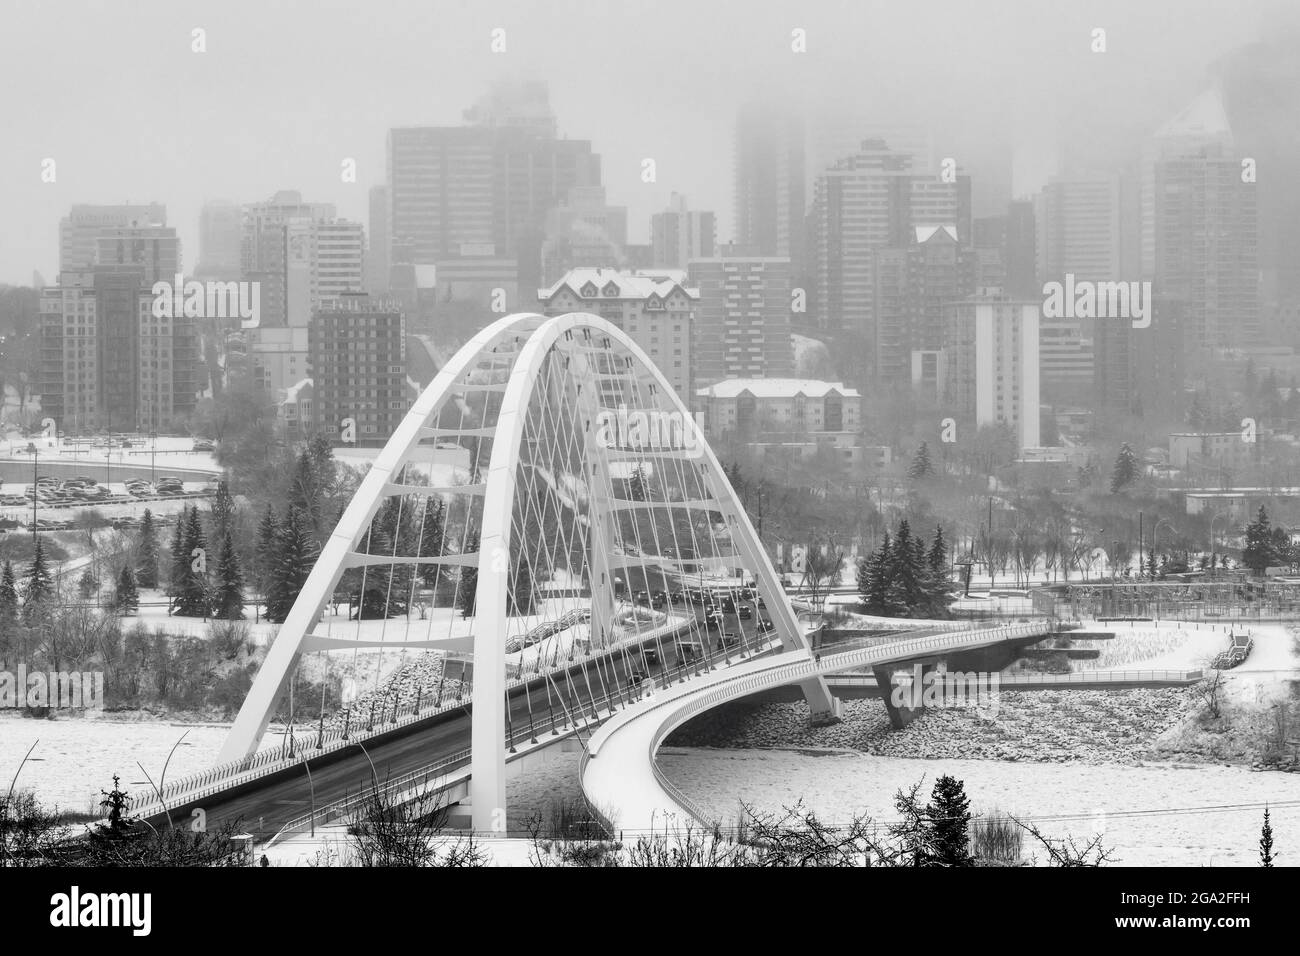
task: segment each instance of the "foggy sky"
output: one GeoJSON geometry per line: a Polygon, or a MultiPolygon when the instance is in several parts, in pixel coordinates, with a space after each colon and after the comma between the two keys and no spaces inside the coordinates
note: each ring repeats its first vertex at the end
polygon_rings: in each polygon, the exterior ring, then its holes
{"type": "Polygon", "coordinates": [[[562,136],[591,140],[601,156],[609,203],[628,206],[630,242],[648,241],[648,218],[681,191],[693,207],[718,212],[720,239],[732,238],[732,137],[736,106],[756,89],[790,98],[805,108],[862,112],[883,122],[919,120],[932,124],[940,156],[1015,155],[1015,193],[1028,194],[1065,161],[1093,165],[1134,152],[1140,138],[1203,90],[1212,61],[1295,18],[1285,0],[886,0],[774,2],[767,0],[456,0],[339,2],[254,0],[24,3],[2,0],[0,18],[0,282],[28,285],[34,268],[56,281],[58,221],[74,203],[163,202],[183,241],[185,270],[198,264],[198,213],[205,199],[262,200],[282,189],[297,189],[310,201],[334,202],[340,215],[367,223],[367,190],[384,180],[385,133],[395,125],[453,125],[497,77],[546,79],[562,136]],[[358,162],[358,183],[342,184],[339,165],[346,156],[358,162]],[[507,53],[490,53],[489,33],[498,26],[507,30],[507,53]],[[48,156],[58,161],[56,184],[40,182],[40,162],[48,156]],[[792,54],[789,39],[795,27],[807,30],[808,53],[792,54]],[[642,183],[639,164],[647,156],[657,160],[658,182],[642,183]],[[1105,27],[1109,51],[1090,53],[1090,30],[1105,27]],[[207,53],[190,52],[192,28],[207,29],[207,53]]]}

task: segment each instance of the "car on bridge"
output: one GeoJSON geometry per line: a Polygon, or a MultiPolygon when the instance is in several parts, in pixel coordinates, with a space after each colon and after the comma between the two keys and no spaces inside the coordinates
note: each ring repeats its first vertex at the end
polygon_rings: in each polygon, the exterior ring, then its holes
{"type": "Polygon", "coordinates": [[[698,660],[703,659],[705,655],[702,643],[693,641],[678,641],[676,644],[676,651],[680,662],[692,662],[698,660]]]}
{"type": "Polygon", "coordinates": [[[719,648],[725,647],[729,648],[739,646],[741,642],[739,637],[735,632],[727,631],[723,631],[719,637],[719,648]]]}
{"type": "Polygon", "coordinates": [[[749,620],[753,618],[753,608],[749,605],[743,604],[738,607],[738,616],[740,619],[749,620]]]}

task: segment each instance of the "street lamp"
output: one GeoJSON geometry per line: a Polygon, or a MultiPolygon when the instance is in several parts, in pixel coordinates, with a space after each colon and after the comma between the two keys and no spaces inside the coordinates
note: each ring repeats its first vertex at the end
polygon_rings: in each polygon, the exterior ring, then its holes
{"type": "Polygon", "coordinates": [[[1214,522],[1220,517],[1226,518],[1230,516],[1227,512],[1215,512],[1211,517],[1209,530],[1211,554],[1210,556],[1211,564],[1210,570],[1214,571],[1213,563],[1216,551],[1215,547],[1214,530],[1214,522]]]}
{"type": "MultiPolygon", "coordinates": [[[[1153,528],[1152,541],[1151,545],[1153,556],[1157,551],[1157,537],[1159,528],[1163,524],[1168,524],[1171,530],[1176,535],[1180,533],[1178,531],[1167,518],[1161,518],[1153,528]]],[[[1154,577],[1154,567],[1152,573],[1154,577]]]]}

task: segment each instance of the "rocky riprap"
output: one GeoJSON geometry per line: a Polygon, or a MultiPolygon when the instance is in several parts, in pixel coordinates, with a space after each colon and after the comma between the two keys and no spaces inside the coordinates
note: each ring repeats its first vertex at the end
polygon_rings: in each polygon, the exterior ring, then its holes
{"type": "Polygon", "coordinates": [[[810,728],[806,706],[801,703],[739,703],[728,705],[688,722],[669,737],[665,745],[751,748],[799,746],[850,749],[881,756],[912,758],[955,758],[1064,762],[1071,761],[1137,763],[1163,757],[1152,748],[1160,734],[1182,723],[1196,706],[1194,692],[1188,688],[1044,691],[1000,694],[996,718],[985,719],[972,709],[930,709],[902,730],[893,729],[880,700],[844,700],[843,722],[825,727],[810,728]]]}

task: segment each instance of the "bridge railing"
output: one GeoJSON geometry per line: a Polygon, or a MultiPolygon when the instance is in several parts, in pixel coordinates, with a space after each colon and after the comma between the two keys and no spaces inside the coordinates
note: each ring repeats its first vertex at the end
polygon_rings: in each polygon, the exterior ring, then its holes
{"type": "MultiPolygon", "coordinates": [[[[349,716],[341,726],[336,724],[324,728],[302,725],[305,732],[299,736],[288,734],[280,747],[266,748],[239,760],[216,766],[165,784],[161,789],[161,802],[157,793],[147,793],[138,803],[132,800],[132,812],[144,815],[163,812],[168,805],[191,802],[240,784],[252,781],[295,765],[373,738],[419,720],[423,720],[468,704],[472,699],[472,689],[461,682],[455,688],[443,687],[426,699],[421,694],[416,700],[394,706],[390,711],[387,705],[380,707],[377,721],[373,701],[369,718],[353,722],[349,716]]],[[[690,624],[671,620],[658,627],[632,635],[601,650],[606,653],[616,652],[621,644],[642,641],[670,634],[690,624]]],[[[540,674],[566,670],[583,659],[576,657],[536,671],[519,671],[507,676],[507,691],[536,679],[540,674]]]]}
{"type": "Polygon", "coordinates": [[[823,674],[838,667],[850,667],[912,656],[931,650],[966,647],[990,640],[1006,640],[1037,635],[1050,630],[1050,622],[1040,621],[1001,627],[941,633],[937,635],[899,640],[866,648],[823,655],[819,660],[810,655],[799,661],[773,659],[772,663],[734,681],[728,681],[683,703],[676,697],[657,703],[650,711],[677,705],[661,723],[650,740],[647,757],[656,781],[670,797],[699,826],[710,829],[713,825],[699,805],[685,794],[665,775],[654,758],[658,748],[670,732],[693,717],[724,702],[776,686],[823,674]]]}
{"type": "MultiPolygon", "coordinates": [[[[1119,683],[1161,681],[1190,683],[1201,680],[1204,675],[1202,670],[1099,670],[1094,672],[1081,671],[1064,674],[1037,673],[1033,674],[997,674],[999,685],[1032,685],[1042,683],[1119,683]]],[[[863,674],[828,674],[828,681],[836,685],[872,685],[876,683],[874,676],[863,674]]]]}

